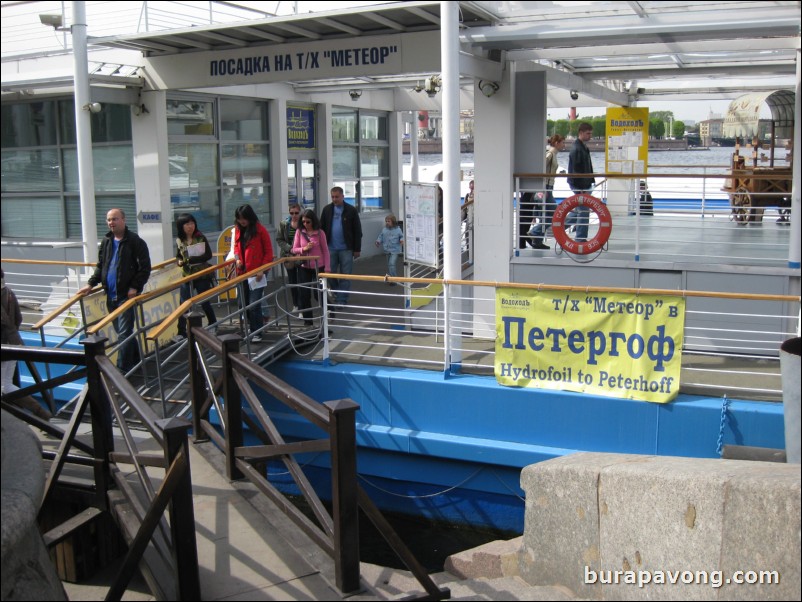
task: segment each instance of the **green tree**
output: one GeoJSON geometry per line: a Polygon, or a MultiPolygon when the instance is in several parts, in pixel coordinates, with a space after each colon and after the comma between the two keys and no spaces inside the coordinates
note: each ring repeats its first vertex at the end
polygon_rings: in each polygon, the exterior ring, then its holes
{"type": "Polygon", "coordinates": [[[606,135],[606,117],[597,117],[599,116],[591,118],[590,122],[593,127],[593,138],[604,138],[606,135]]]}
{"type": "Polygon", "coordinates": [[[667,122],[672,119],[674,119],[673,111],[659,111],[649,112],[649,118],[650,122],[654,120],[658,120],[667,122]]]}
{"type": "Polygon", "coordinates": [[[673,123],[672,136],[676,139],[682,139],[685,135],[685,123],[682,121],[674,121],[673,123]]]}
{"type": "Polygon", "coordinates": [[[658,119],[650,119],[649,124],[649,136],[654,139],[658,139],[663,137],[665,133],[665,125],[663,121],[658,119]]]}
{"type": "Polygon", "coordinates": [[[555,120],[555,133],[559,134],[564,137],[568,136],[570,129],[570,122],[565,119],[555,120]]]}

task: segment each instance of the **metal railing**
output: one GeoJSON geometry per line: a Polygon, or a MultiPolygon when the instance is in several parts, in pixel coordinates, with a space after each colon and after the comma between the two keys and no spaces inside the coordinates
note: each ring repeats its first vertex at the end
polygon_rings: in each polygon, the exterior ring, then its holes
{"type": "MultiPolygon", "coordinates": [[[[599,258],[616,260],[659,261],[771,267],[788,267],[791,241],[791,212],[790,193],[772,189],[760,192],[763,187],[758,182],[772,182],[781,176],[769,174],[750,175],[757,191],[732,186],[733,172],[704,167],[703,173],[651,172],[647,174],[595,174],[596,178],[606,178],[603,185],[593,191],[592,195],[603,200],[612,215],[612,232],[599,258]],[[641,200],[639,181],[645,181],[652,200],[648,207],[641,200]]],[[[544,225],[550,252],[534,251],[529,248],[535,239],[527,231],[540,218],[546,193],[544,186],[523,185],[522,181],[543,181],[548,174],[516,174],[512,256],[560,257],[563,251],[554,241],[550,223],[544,225]],[[533,206],[520,204],[524,193],[532,193],[539,199],[533,206]]],[[[571,174],[557,174],[555,178],[554,200],[557,204],[572,194],[565,180],[571,174]]],[[[599,227],[597,216],[591,211],[588,239],[593,239],[599,227]]]]}
{"type": "MultiPolygon", "coordinates": [[[[93,475],[88,507],[45,533],[43,538],[47,547],[55,546],[101,515],[115,512],[124,505],[118,522],[129,545],[128,553],[106,596],[107,600],[119,600],[137,569],[141,569],[150,588],[159,599],[196,600],[200,598],[199,577],[187,435],[191,423],[185,420],[172,420],[168,423],[161,423],[131,385],[106,357],[105,338],[89,337],[83,341],[84,351],[2,345],[3,360],[56,363],[84,367],[84,371],[71,373],[74,378],[85,375],[86,383],[64,430],[22,411],[14,405],[12,397],[3,395],[1,407],[60,441],[56,452],[44,451],[42,456],[50,461],[40,513],[46,513],[57,489],[66,490],[73,502],[87,498],[85,485],[76,483],[73,477],[64,478],[64,469],[68,465],[90,469],[93,475]],[[162,454],[140,453],[123,416],[123,406],[136,414],[162,449],[162,454]],[[77,436],[87,409],[91,420],[91,445],[82,442],[77,436]],[[147,470],[164,468],[164,477],[157,493],[147,470]],[[127,451],[115,451],[113,415],[127,451]],[[118,464],[133,464],[138,479],[132,483],[119,468],[118,464]],[[166,510],[170,516],[168,522],[163,515],[166,510]]],[[[40,386],[55,387],[58,381],[43,381],[40,386]]],[[[97,537],[112,537],[108,533],[98,528],[97,537]]]]}
{"type": "Polygon", "coordinates": [[[325,360],[414,367],[449,372],[457,371],[492,376],[495,364],[496,322],[495,290],[498,286],[547,292],[580,292],[599,295],[617,293],[684,297],[686,305],[683,337],[681,393],[778,400],[783,399],[778,352],[783,341],[800,333],[800,296],[790,295],[747,294],[656,289],[634,289],[590,286],[585,287],[537,284],[482,282],[469,280],[449,281],[440,279],[384,278],[357,275],[321,274],[326,290],[330,279],[347,279],[361,283],[361,290],[351,290],[351,300],[347,306],[326,305],[335,312],[335,318],[327,317],[327,336],[320,356],[325,360]],[[383,290],[387,282],[399,283],[398,292],[383,290]],[[457,310],[445,311],[448,299],[452,299],[457,310]]]}
{"type": "Polygon", "coordinates": [[[200,315],[190,316],[188,353],[192,387],[193,424],[196,441],[212,439],[226,456],[226,471],[229,479],[246,478],[279,507],[293,522],[335,560],[335,583],[342,593],[354,592],[360,588],[359,532],[357,507],[361,508],[426,591],[428,599],[445,599],[451,596],[448,588],[438,589],[424,568],[409,550],[357,482],[355,417],[359,406],[348,398],[319,403],[274,376],[241,353],[241,338],[235,334],[216,338],[201,328],[200,315]],[[257,395],[257,389],[267,393],[288,409],[319,428],[326,437],[322,439],[287,441],[257,395]],[[330,516],[305,474],[295,455],[313,453],[330,453],[332,478],[331,500],[332,512],[330,516]],[[266,466],[270,460],[281,461],[314,515],[314,522],[288,501],[270,480],[266,466]],[[244,424],[259,443],[245,445],[244,424]],[[213,408],[219,418],[220,433],[210,417],[213,408]]]}

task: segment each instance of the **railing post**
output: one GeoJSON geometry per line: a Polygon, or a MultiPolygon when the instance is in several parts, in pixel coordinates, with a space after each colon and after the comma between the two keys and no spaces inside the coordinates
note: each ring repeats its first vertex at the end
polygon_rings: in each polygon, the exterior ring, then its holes
{"type": "Polygon", "coordinates": [[[360,569],[357,480],[356,459],[355,415],[360,406],[349,398],[325,403],[330,415],[329,433],[331,441],[332,499],[332,508],[334,535],[335,578],[337,587],[344,593],[356,591],[360,586],[360,569]]]}
{"type": "MultiPolygon", "coordinates": [[[[187,331],[188,339],[187,343],[191,397],[193,440],[196,443],[209,440],[201,426],[202,415],[201,411],[204,401],[204,393],[206,389],[206,381],[202,365],[202,355],[196,348],[193,332],[194,327],[202,327],[202,313],[193,311],[189,314],[187,331]]],[[[211,390],[211,395],[216,394],[211,390]]]]}
{"type": "Polygon", "coordinates": [[[242,479],[244,475],[236,466],[235,449],[243,445],[242,413],[241,402],[241,392],[234,379],[234,373],[229,356],[234,353],[238,353],[240,349],[241,338],[237,335],[224,335],[219,338],[223,346],[222,360],[223,382],[223,404],[226,447],[225,451],[226,459],[226,474],[229,480],[235,480],[242,479]]]}
{"type": "Polygon", "coordinates": [[[96,461],[94,468],[96,507],[103,510],[109,510],[107,492],[111,489],[112,481],[109,463],[110,453],[114,451],[111,409],[110,402],[102,385],[99,366],[97,362],[97,358],[105,355],[108,338],[96,335],[91,335],[81,342],[85,347],[87,374],[87,393],[91,417],[94,457],[96,461]]]}
{"type": "Polygon", "coordinates": [[[172,465],[179,454],[183,454],[185,460],[183,473],[168,505],[172,543],[171,549],[176,585],[176,599],[181,600],[201,600],[192,487],[187,430],[191,427],[190,422],[182,418],[170,418],[156,421],[164,433],[164,452],[168,468],[172,465]]]}

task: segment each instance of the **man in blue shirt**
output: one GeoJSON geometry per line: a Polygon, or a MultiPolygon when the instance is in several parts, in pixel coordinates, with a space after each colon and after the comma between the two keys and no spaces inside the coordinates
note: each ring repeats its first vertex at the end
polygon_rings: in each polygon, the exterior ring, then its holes
{"type": "MultiPolygon", "coordinates": [[[[151,272],[151,263],[147,244],[135,233],[128,229],[124,212],[117,207],[108,211],[106,219],[109,231],[101,242],[97,265],[94,273],[80,292],[85,294],[98,284],[102,285],[107,295],[107,311],[110,313],[129,299],[141,294],[151,272]]],[[[137,364],[137,352],[136,341],[132,339],[118,349],[117,367],[126,374],[137,364]]],[[[113,323],[119,342],[132,336],[134,329],[134,311],[133,307],[120,315],[113,323]]]]}
{"type": "MultiPolygon", "coordinates": [[[[353,261],[361,255],[362,228],[358,212],[355,207],[344,202],[344,191],[340,186],[335,186],[330,191],[331,203],[322,209],[321,218],[321,227],[325,232],[329,250],[332,273],[351,274],[353,269],[353,261]]],[[[331,285],[335,293],[334,304],[344,305],[348,303],[351,280],[332,280],[331,285]]]]}

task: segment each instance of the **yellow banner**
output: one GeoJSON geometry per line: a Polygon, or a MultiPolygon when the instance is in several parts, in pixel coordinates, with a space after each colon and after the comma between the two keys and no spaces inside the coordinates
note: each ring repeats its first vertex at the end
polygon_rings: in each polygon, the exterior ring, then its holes
{"type": "Polygon", "coordinates": [[[548,292],[525,289],[498,288],[496,294],[496,315],[495,376],[501,385],[573,391],[663,403],[673,400],[679,391],[685,303],[684,298],[616,293],[548,292]]]}
{"type": "MultiPolygon", "coordinates": [[[[233,228],[228,227],[221,232],[218,238],[217,245],[218,263],[224,263],[233,243],[233,228]]],[[[218,296],[220,300],[233,300],[237,298],[237,287],[234,287],[218,296]]],[[[217,271],[217,279],[220,284],[227,280],[227,271],[224,267],[217,271]]]]}
{"type": "MultiPolygon", "coordinates": [[[[180,290],[176,288],[169,293],[147,301],[141,308],[141,314],[145,327],[157,322],[172,313],[180,304],[180,290]]],[[[93,324],[107,315],[106,301],[107,297],[105,292],[99,291],[83,299],[84,309],[87,324],[93,324]]],[[[166,285],[182,278],[181,268],[174,264],[160,270],[152,272],[142,292],[148,292],[166,285]]],[[[98,331],[98,335],[108,337],[107,347],[111,347],[118,339],[113,327],[110,323],[108,326],[98,331]]],[[[163,344],[177,333],[177,323],[165,331],[160,340],[163,344]]],[[[140,338],[140,344],[143,351],[146,355],[151,351],[149,343],[143,334],[140,338]]],[[[116,361],[116,353],[109,356],[112,361],[116,361]]]]}
{"type": "Polygon", "coordinates": [[[638,174],[647,173],[648,165],[649,115],[648,108],[620,107],[608,107],[606,114],[606,136],[605,171],[609,173],[638,174]]]}

